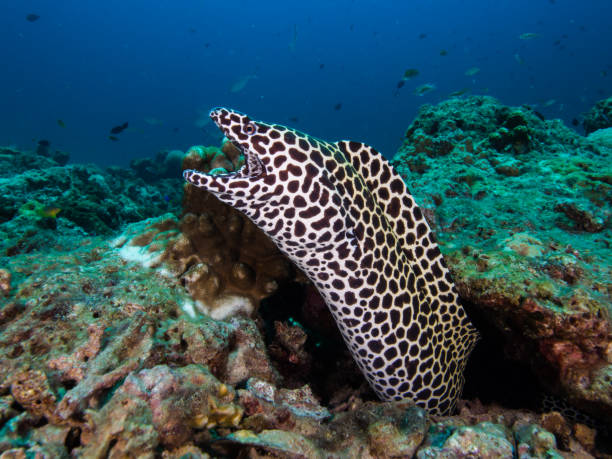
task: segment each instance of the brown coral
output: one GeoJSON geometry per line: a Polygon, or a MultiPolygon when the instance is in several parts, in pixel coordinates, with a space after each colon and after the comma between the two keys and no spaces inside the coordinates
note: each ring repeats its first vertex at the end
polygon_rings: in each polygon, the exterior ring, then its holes
{"type": "Polygon", "coordinates": [[[226,172],[232,172],[238,170],[244,163],[244,158],[239,149],[230,142],[226,141],[221,148],[215,147],[207,147],[199,145],[193,146],[188,149],[183,159],[183,169],[195,169],[207,172],[216,169],[222,168],[226,172]]]}
{"type": "MultiPolygon", "coordinates": [[[[246,217],[234,209],[222,203],[207,191],[185,184],[184,213],[180,221],[168,214],[156,219],[133,225],[116,241],[126,259],[139,260],[149,267],[165,267],[178,277],[200,309],[214,318],[221,319],[241,313],[251,314],[258,305],[260,300],[274,293],[282,282],[295,278],[297,271],[287,258],[283,256],[270,239],[246,217]]],[[[189,165],[193,158],[187,155],[185,163],[189,165]]]]}

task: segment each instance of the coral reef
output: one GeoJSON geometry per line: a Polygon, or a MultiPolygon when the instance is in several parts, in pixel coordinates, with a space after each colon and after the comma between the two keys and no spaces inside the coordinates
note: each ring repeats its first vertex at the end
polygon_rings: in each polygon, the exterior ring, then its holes
{"type": "Polygon", "coordinates": [[[601,143],[579,136],[556,120],[544,121],[527,109],[504,107],[489,96],[450,100],[435,106],[424,106],[406,133],[405,143],[393,161],[422,206],[428,209],[461,296],[481,320],[483,334],[502,336],[506,355],[515,361],[527,363],[545,389],[561,396],[580,409],[605,419],[612,419],[612,329],[610,320],[612,299],[612,251],[610,246],[612,207],[612,151],[601,143]]]}
{"type": "MultiPolygon", "coordinates": [[[[400,457],[611,457],[602,426],[559,405],[545,406],[543,412],[485,401],[485,392],[471,392],[454,417],[433,417],[410,402],[377,402],[346,350],[324,304],[314,290],[249,221],[201,190],[185,185],[182,215],[178,216],[156,201],[173,185],[180,191],[182,183],[160,177],[177,165],[178,152],[162,168],[143,160],[131,170],[101,170],[93,166],[59,165],[51,158],[4,149],[0,154],[0,197],[4,205],[0,228],[0,457],[140,457],[144,458],[281,457],[395,458],[400,457]],[[127,206],[120,217],[102,227],[94,220],[82,226],[59,198],[64,194],[76,200],[127,206]],[[52,217],[50,206],[62,208],[52,217]]],[[[472,97],[424,107],[408,131],[405,143],[394,161],[433,224],[463,299],[480,325],[484,346],[496,351],[489,338],[498,337],[509,360],[523,362],[542,387],[596,418],[611,419],[610,243],[611,150],[603,137],[580,137],[557,121],[543,121],[527,109],[505,107],[489,97],[472,97]]],[[[222,147],[194,147],[183,157],[183,167],[230,172],[241,166],[241,156],[227,144],[222,147]]],[[[501,351],[466,377],[480,379],[499,393],[508,388],[488,379],[502,359],[501,351]]],[[[526,372],[517,375],[520,392],[531,383],[526,372]]]]}
{"type": "Polygon", "coordinates": [[[94,165],[62,165],[50,157],[0,147],[0,241],[0,250],[31,251],[34,240],[31,236],[39,231],[58,229],[75,233],[84,231],[89,234],[110,234],[125,224],[170,211],[178,212],[181,192],[180,168],[169,178],[162,178],[149,185],[132,170],[113,167],[104,170],[94,165]],[[56,208],[56,213],[44,210],[56,208]]]}
{"type": "Polygon", "coordinates": [[[179,150],[172,150],[168,151],[161,151],[153,158],[143,158],[130,161],[130,169],[136,172],[136,175],[148,183],[156,181],[166,178],[175,178],[180,174],[184,153],[179,150]]]}

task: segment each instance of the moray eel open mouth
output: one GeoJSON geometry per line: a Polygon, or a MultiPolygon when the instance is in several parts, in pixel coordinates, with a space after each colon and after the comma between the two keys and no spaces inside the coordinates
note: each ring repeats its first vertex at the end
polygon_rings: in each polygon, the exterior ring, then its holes
{"type": "Polygon", "coordinates": [[[444,415],[452,413],[463,386],[463,372],[469,355],[479,337],[461,305],[449,271],[422,211],[408,191],[403,179],[383,156],[368,145],[354,141],[328,142],[285,126],[252,120],[245,114],[225,108],[214,108],[209,115],[222,131],[245,155],[245,164],[237,173],[218,175],[192,170],[184,170],[184,177],[193,185],[207,190],[223,202],[242,212],[272,239],[280,250],[299,267],[314,284],[325,301],[349,350],[372,388],[384,400],[412,400],[431,413],[444,415]]]}
{"type": "Polygon", "coordinates": [[[210,111],[209,115],[228,140],[241,151],[245,159],[244,165],[237,172],[222,174],[214,174],[232,178],[230,177],[255,179],[261,177],[265,172],[265,167],[256,152],[252,151],[246,141],[257,132],[257,125],[245,116],[240,121],[233,119],[231,114],[225,109],[221,108],[215,108],[210,111]]]}

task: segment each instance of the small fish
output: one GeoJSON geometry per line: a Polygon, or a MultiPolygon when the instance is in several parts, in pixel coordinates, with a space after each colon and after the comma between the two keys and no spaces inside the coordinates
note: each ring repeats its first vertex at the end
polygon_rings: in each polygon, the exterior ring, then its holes
{"type": "Polygon", "coordinates": [[[573,126],[578,126],[579,124],[579,122],[577,118],[573,118],[571,122],[573,126]]]}
{"type": "Polygon", "coordinates": [[[455,91],[452,92],[448,95],[451,97],[458,97],[470,91],[470,89],[468,88],[462,88],[462,89],[455,91]]]}
{"type": "Polygon", "coordinates": [[[440,49],[439,55],[442,56],[446,56],[448,55],[448,51],[446,49],[442,49],[441,51],[440,49]]]}
{"type": "Polygon", "coordinates": [[[402,79],[397,83],[396,88],[393,94],[394,96],[398,96],[399,95],[399,91],[405,84],[406,79],[402,79]]]}
{"type": "Polygon", "coordinates": [[[417,96],[422,96],[427,93],[435,89],[436,87],[434,84],[430,83],[426,83],[424,84],[419,86],[414,90],[414,94],[419,95],[417,96]]]}
{"type": "Polygon", "coordinates": [[[539,34],[535,33],[523,33],[518,36],[519,39],[524,40],[529,40],[535,38],[539,36],[539,34]]]}
{"type": "Polygon", "coordinates": [[[46,218],[56,218],[58,213],[62,210],[61,208],[52,206],[43,206],[41,207],[36,209],[36,213],[40,216],[46,218]]]}
{"type": "Polygon", "coordinates": [[[533,112],[540,120],[545,121],[545,118],[543,114],[542,114],[538,111],[534,110],[533,112]]]}
{"type": "Polygon", "coordinates": [[[45,139],[42,139],[37,142],[39,146],[44,147],[49,147],[51,142],[45,139]]]}
{"type": "Polygon", "coordinates": [[[257,78],[257,75],[253,74],[254,75],[247,75],[235,81],[230,88],[230,92],[233,93],[237,93],[243,90],[251,79],[253,79],[257,78]]]}
{"type": "Polygon", "coordinates": [[[404,73],[404,79],[408,79],[413,78],[419,75],[419,70],[415,68],[408,68],[404,73]]]}
{"type": "Polygon", "coordinates": [[[179,132],[180,128],[178,127],[174,127],[172,130],[172,132],[176,134],[177,133],[179,132]]]}
{"type": "Polygon", "coordinates": [[[342,103],[340,103],[342,102],[338,103],[334,106],[334,110],[340,110],[342,107],[342,103]]]}
{"type": "Polygon", "coordinates": [[[119,140],[119,138],[115,136],[111,135],[107,138],[109,138],[109,140],[114,141],[115,141],[115,142],[119,140]]]}
{"type": "Polygon", "coordinates": [[[292,117],[290,117],[289,120],[294,123],[297,123],[299,121],[298,117],[294,116],[292,117]]]}
{"type": "Polygon", "coordinates": [[[549,107],[555,104],[556,103],[556,99],[550,99],[544,102],[543,102],[542,106],[545,107],[549,107]]]}
{"type": "Polygon", "coordinates": [[[145,123],[146,123],[152,126],[159,126],[164,124],[165,123],[161,120],[157,118],[153,117],[146,117],[148,118],[144,118],[145,123]]]}
{"type": "Polygon", "coordinates": [[[522,65],[525,63],[524,59],[517,53],[513,55],[516,62],[522,65]]]}
{"type": "Polygon", "coordinates": [[[480,72],[480,68],[476,67],[472,67],[465,71],[465,75],[468,76],[473,76],[479,73],[480,72]]]}
{"type": "Polygon", "coordinates": [[[118,134],[125,130],[128,126],[128,122],[126,122],[121,125],[116,126],[111,129],[110,132],[112,134],[118,134]]]}
{"type": "Polygon", "coordinates": [[[61,119],[59,119],[58,118],[57,123],[59,127],[64,128],[66,127],[65,122],[61,119]]]}
{"type": "Polygon", "coordinates": [[[26,15],[26,20],[30,22],[34,22],[41,18],[40,17],[40,16],[36,14],[32,13],[26,15]]]}
{"type": "Polygon", "coordinates": [[[420,33],[418,37],[420,39],[425,39],[427,36],[427,34],[425,33],[420,33]]]}
{"type": "Polygon", "coordinates": [[[319,65],[319,69],[324,69],[325,65],[326,64],[322,63],[319,65]]]}

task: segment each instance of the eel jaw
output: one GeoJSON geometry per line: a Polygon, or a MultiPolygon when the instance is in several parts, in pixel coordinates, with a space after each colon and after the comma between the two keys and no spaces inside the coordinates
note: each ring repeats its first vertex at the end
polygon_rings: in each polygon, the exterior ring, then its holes
{"type": "Polygon", "coordinates": [[[233,140],[228,140],[240,150],[244,157],[245,161],[243,166],[239,170],[234,173],[230,173],[225,175],[240,177],[241,178],[256,179],[261,177],[265,172],[265,167],[257,155],[257,154],[250,152],[239,143],[233,140]]]}
{"type": "Polygon", "coordinates": [[[266,169],[263,163],[250,146],[248,139],[253,132],[248,133],[242,132],[242,135],[246,135],[245,140],[241,142],[236,136],[241,134],[236,134],[232,131],[237,127],[236,114],[240,117],[240,130],[244,129],[242,125],[252,123],[246,115],[220,107],[216,107],[209,112],[209,116],[214,123],[222,132],[227,140],[233,144],[241,152],[244,157],[245,163],[238,171],[219,175],[228,178],[240,178],[253,180],[257,179],[266,174],[266,169]]]}

